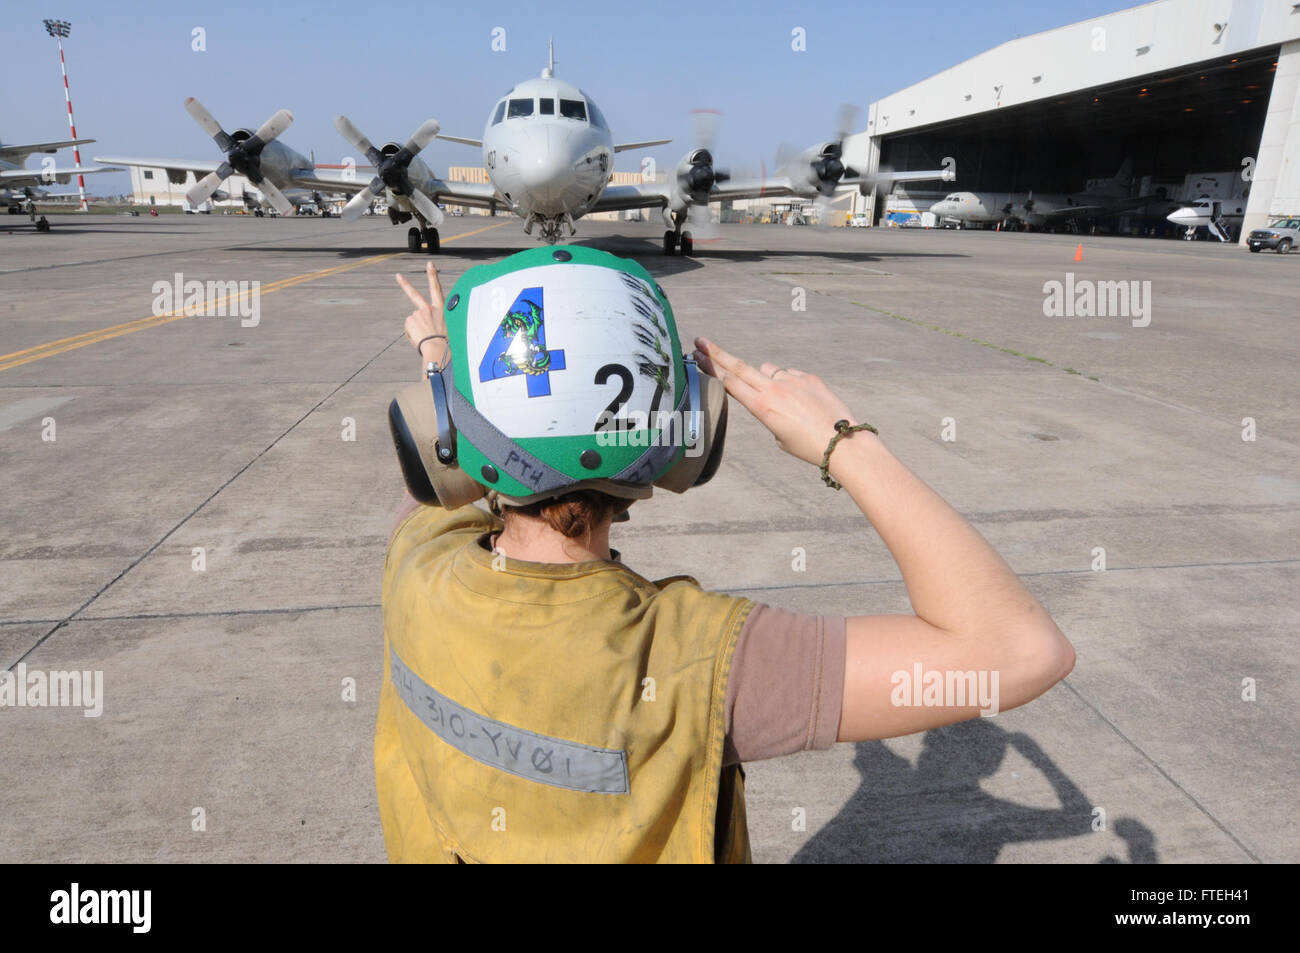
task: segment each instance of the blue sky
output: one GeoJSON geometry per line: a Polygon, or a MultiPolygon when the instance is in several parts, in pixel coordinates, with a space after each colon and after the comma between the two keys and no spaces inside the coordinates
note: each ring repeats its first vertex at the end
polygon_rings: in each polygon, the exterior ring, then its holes
{"type": "MultiPolygon", "coordinates": [[[[296,121],[282,139],[319,162],[337,162],[352,151],[333,128],[333,117],[343,111],[375,141],[402,140],[425,118],[436,117],[445,133],[479,138],[491,104],[515,82],[537,74],[545,64],[547,37],[556,39],[557,74],[581,86],[602,108],[619,142],[672,136],[674,143],[648,152],[663,166],[673,164],[691,145],[690,109],[704,106],[724,113],[715,148],[720,166],[741,169],[772,161],[782,141],[800,147],[832,136],[840,103],[862,106],[1009,39],[1133,6],[1121,0],[939,0],[929,3],[799,3],[762,0],[750,3],[484,3],[244,2],[53,2],[7,14],[0,139],[9,142],[64,138],[68,132],[55,44],[41,27],[43,17],[71,20],[72,36],[65,46],[79,135],[99,140],[83,151],[83,163],[96,153],[217,159],[217,149],[182,109],[185,96],[197,96],[227,129],[257,126],[277,108],[290,108],[296,121]],[[807,52],[791,50],[791,30],[806,30],[807,52]],[[206,30],[206,52],[192,51],[192,30],[206,30]],[[493,28],[505,28],[505,52],[491,50],[493,28]]],[[[435,169],[480,162],[477,149],[438,141],[423,154],[435,169]]],[[[124,192],[130,185],[125,174],[90,179],[96,193],[124,192]]],[[[635,171],[643,151],[621,154],[615,168],[635,171]]]]}

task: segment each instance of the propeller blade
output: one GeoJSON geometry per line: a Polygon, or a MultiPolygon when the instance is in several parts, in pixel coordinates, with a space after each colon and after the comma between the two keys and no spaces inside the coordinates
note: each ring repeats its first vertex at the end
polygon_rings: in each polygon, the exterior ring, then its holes
{"type": "Polygon", "coordinates": [[[430,119],[420,125],[405,144],[404,149],[412,155],[419,154],[437,135],[440,128],[439,124],[436,120],[430,119]]]}
{"type": "Polygon", "coordinates": [[[852,126],[856,121],[860,110],[854,105],[846,103],[841,105],[838,116],[836,141],[841,142],[852,132],[852,126]]]}
{"type": "Polygon", "coordinates": [[[338,115],[334,122],[336,129],[345,139],[359,150],[372,164],[379,166],[380,154],[368,138],[344,115],[338,115]]]}
{"type": "Polygon", "coordinates": [[[776,153],[774,169],[777,174],[785,173],[788,168],[799,155],[799,150],[787,141],[783,141],[778,145],[776,153]]]}
{"type": "Polygon", "coordinates": [[[365,211],[383,187],[382,180],[376,177],[366,188],[352,197],[345,206],[340,215],[341,219],[346,222],[356,221],[365,211]]]}
{"type": "Polygon", "coordinates": [[[818,196],[814,203],[816,218],[814,225],[818,227],[824,227],[829,225],[832,210],[830,197],[823,194],[818,196]]]}
{"type": "Polygon", "coordinates": [[[693,130],[693,142],[696,148],[703,148],[712,152],[713,146],[722,115],[720,111],[712,109],[701,108],[692,110],[690,114],[693,130]]]}
{"type": "Polygon", "coordinates": [[[185,100],[185,108],[200,126],[206,134],[213,138],[219,148],[224,152],[228,151],[231,145],[231,140],[208,110],[194,96],[185,100]]]}
{"type": "Polygon", "coordinates": [[[268,178],[264,178],[258,185],[264,196],[281,215],[290,215],[294,210],[294,206],[284,194],[268,178]]]}
{"type": "Polygon", "coordinates": [[[257,139],[264,145],[274,140],[292,124],[294,118],[291,112],[286,109],[281,109],[264,122],[262,126],[253,134],[253,138],[257,139]]]}
{"type": "Polygon", "coordinates": [[[716,238],[718,234],[717,226],[713,219],[713,214],[709,203],[692,203],[687,209],[687,222],[692,234],[692,238],[696,240],[711,240],[716,238]]]}
{"type": "Polygon", "coordinates": [[[444,219],[443,213],[431,199],[418,189],[412,188],[407,198],[416,207],[431,226],[436,227],[442,223],[444,219]]]}
{"type": "Polygon", "coordinates": [[[197,206],[208,200],[226,178],[234,172],[228,163],[224,162],[216,170],[203,177],[187,193],[187,200],[193,205],[197,206]]]}

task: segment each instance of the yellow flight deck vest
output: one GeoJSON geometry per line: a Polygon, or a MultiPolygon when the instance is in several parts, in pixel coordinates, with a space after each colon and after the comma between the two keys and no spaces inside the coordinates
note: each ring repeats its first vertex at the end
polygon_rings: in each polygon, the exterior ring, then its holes
{"type": "Polygon", "coordinates": [[[406,519],[390,544],[383,582],[385,661],[375,740],[376,783],[387,854],[392,862],[750,862],[740,767],[723,768],[725,692],[737,638],[753,603],[703,589],[686,576],[651,583],[613,560],[570,565],[533,563],[495,556],[479,543],[484,534],[501,530],[501,522],[471,505],[449,512],[425,506],[406,519]]]}

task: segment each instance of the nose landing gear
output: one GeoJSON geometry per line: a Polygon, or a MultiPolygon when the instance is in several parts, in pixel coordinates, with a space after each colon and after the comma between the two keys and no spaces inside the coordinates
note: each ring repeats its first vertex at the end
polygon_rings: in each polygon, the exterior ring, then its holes
{"type": "Polygon", "coordinates": [[[524,234],[531,234],[535,224],[540,230],[539,239],[549,244],[556,244],[562,239],[562,230],[567,226],[570,236],[576,235],[576,229],[571,216],[567,213],[560,216],[548,218],[539,213],[534,213],[525,223],[524,234]]]}

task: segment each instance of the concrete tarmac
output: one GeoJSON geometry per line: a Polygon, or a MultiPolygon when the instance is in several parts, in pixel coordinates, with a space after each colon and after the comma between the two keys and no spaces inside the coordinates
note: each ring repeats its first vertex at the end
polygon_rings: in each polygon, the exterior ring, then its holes
{"type": "MultiPolygon", "coordinates": [[[[691,259],[662,257],[657,224],[582,222],[577,240],[643,261],[670,296],[684,340],[703,333],[746,358],[819,372],[907,463],[968,517],[1019,572],[1075,644],[1079,663],[1066,681],[1027,707],[918,736],[814,752],[747,766],[751,833],[756,861],[1295,862],[1300,859],[1297,675],[1300,410],[1296,385],[1300,259],[1209,243],[979,232],[726,226],[691,259]],[[1119,316],[1045,316],[1048,283],[1135,281],[1142,307],[1119,316]]],[[[370,754],[382,652],[378,579],[401,484],[384,417],[388,399],[420,370],[401,328],[409,306],[391,275],[421,276],[425,262],[385,220],[64,216],[46,233],[0,227],[0,665],[11,670],[103,672],[102,715],[55,707],[0,707],[0,861],[383,861],[370,754]],[[176,277],[260,283],[257,315],[157,317],[176,277]]],[[[639,503],[613,536],[627,563],[649,578],[689,572],[707,586],[794,610],[849,615],[910,610],[897,568],[864,518],[734,404],[723,467],[709,487],[639,503]]],[[[447,289],[465,269],[535,245],[514,219],[448,218],[439,262],[447,289]]]]}

